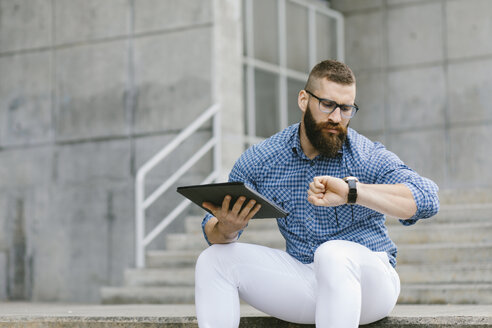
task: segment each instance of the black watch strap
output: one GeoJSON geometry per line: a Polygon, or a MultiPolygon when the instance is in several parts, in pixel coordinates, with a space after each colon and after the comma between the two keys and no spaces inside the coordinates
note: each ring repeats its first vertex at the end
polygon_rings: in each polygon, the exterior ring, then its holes
{"type": "Polygon", "coordinates": [[[355,204],[357,199],[357,185],[358,179],[354,177],[347,177],[344,179],[347,183],[349,188],[348,195],[347,203],[350,204],[355,204]]]}

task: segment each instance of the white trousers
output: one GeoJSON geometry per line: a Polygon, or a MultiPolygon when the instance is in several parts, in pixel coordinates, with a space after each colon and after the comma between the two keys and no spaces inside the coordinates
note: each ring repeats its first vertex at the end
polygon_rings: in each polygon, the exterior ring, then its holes
{"type": "Polygon", "coordinates": [[[359,244],[347,241],[336,240],[324,243],[316,250],[313,263],[303,264],[284,251],[252,244],[238,243],[212,245],[201,253],[196,264],[195,295],[196,309],[199,327],[204,328],[234,328],[239,326],[240,314],[240,298],[257,309],[272,316],[289,322],[311,324],[324,328],[340,327],[347,328],[370,323],[386,317],[395,306],[400,290],[399,276],[389,262],[385,252],[374,252],[359,244]]]}

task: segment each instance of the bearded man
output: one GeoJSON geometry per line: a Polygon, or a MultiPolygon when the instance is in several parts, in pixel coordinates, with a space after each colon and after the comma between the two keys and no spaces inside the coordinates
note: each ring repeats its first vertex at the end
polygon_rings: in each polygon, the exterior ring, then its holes
{"type": "Polygon", "coordinates": [[[257,145],[252,146],[238,159],[230,174],[230,180],[243,182],[291,213],[287,217],[277,219],[278,226],[286,241],[286,251],[238,242],[239,236],[259,209],[259,205],[240,197],[230,210],[230,197],[226,196],[221,206],[208,203],[203,204],[214,214],[205,216],[202,225],[205,238],[211,246],[202,252],[196,264],[196,282],[195,297],[198,322],[201,328],[223,328],[238,327],[240,316],[239,299],[268,314],[286,321],[305,324],[314,324],[318,327],[356,327],[382,319],[390,313],[396,304],[400,289],[399,277],[395,270],[397,247],[389,238],[385,224],[385,215],[398,218],[403,225],[411,225],[422,219],[435,215],[439,210],[438,188],[434,182],[418,175],[381,144],[370,140],[348,127],[350,120],[359,110],[355,103],[356,91],[355,77],[349,67],[339,61],[327,60],[316,65],[310,73],[305,89],[299,92],[298,104],[303,114],[301,122],[289,127],[257,145]]]}

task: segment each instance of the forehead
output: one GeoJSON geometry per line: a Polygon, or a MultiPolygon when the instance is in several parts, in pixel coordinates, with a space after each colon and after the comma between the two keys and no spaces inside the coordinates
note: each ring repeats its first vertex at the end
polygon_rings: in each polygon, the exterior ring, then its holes
{"type": "Polygon", "coordinates": [[[318,81],[317,96],[321,98],[327,98],[335,101],[341,104],[352,104],[355,102],[356,92],[356,87],[355,83],[350,85],[346,85],[337,83],[326,79],[322,79],[318,81]]]}

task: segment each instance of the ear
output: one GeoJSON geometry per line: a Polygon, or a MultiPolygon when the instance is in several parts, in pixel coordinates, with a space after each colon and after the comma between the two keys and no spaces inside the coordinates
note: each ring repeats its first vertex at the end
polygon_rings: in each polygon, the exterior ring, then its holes
{"type": "Polygon", "coordinates": [[[298,105],[300,109],[303,113],[305,113],[307,109],[309,99],[309,95],[307,94],[305,90],[301,90],[298,95],[298,105]]]}

